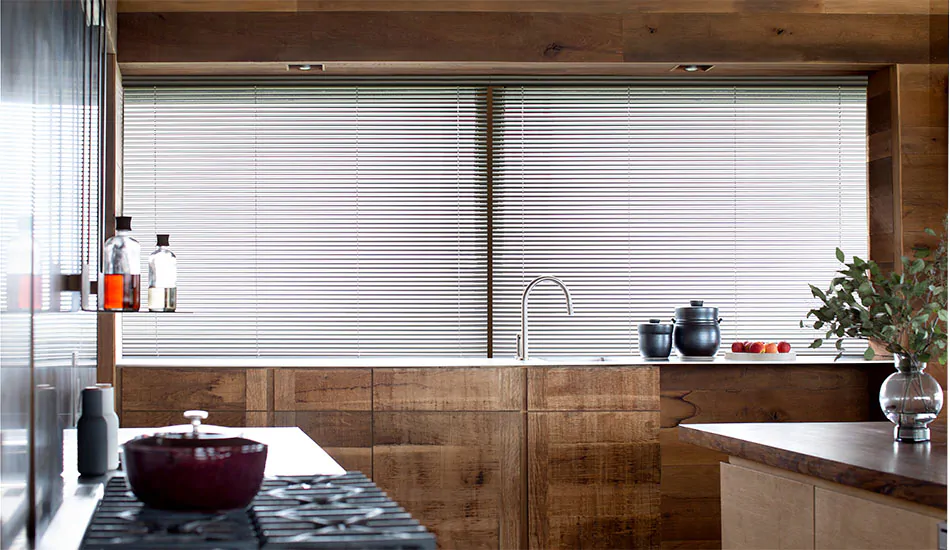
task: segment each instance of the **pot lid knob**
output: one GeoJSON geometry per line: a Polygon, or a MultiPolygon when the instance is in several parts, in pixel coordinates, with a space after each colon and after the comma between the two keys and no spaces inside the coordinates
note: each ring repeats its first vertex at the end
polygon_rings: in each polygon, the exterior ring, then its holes
{"type": "Polygon", "coordinates": [[[654,324],[658,324],[662,321],[659,319],[649,319],[649,323],[654,324]]]}
{"type": "Polygon", "coordinates": [[[208,415],[207,411],[199,410],[189,410],[185,411],[183,416],[190,421],[193,428],[193,435],[197,436],[199,433],[199,426],[201,425],[201,421],[207,419],[208,415]]]}
{"type": "Polygon", "coordinates": [[[690,306],[695,307],[702,307],[704,302],[702,301],[704,300],[691,300],[690,302],[690,306]]]}

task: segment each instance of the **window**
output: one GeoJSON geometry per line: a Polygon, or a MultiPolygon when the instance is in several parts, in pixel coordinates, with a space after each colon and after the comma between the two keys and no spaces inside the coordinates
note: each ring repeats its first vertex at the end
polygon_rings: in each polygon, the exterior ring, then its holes
{"type": "Polygon", "coordinates": [[[126,89],[124,208],[148,253],[155,233],[169,233],[179,260],[180,308],[190,315],[123,315],[122,338],[124,356],[486,356],[489,340],[495,357],[513,356],[522,288],[538,274],[561,276],[574,293],[576,315],[568,318],[555,287],[539,287],[532,299],[531,349],[534,355],[636,355],[638,324],[650,318],[670,319],[674,309],[698,298],[721,310],[724,345],[735,339],[788,340],[801,352],[816,335],[797,326],[813,302],[807,284],[828,282],[836,269],[835,245],[850,255],[867,255],[867,212],[864,81],[811,81],[727,81],[695,87],[656,81],[628,85],[362,86],[145,86],[126,89]]]}
{"type": "Polygon", "coordinates": [[[409,88],[327,87],[127,88],[125,110],[124,213],[133,216],[133,232],[143,237],[143,258],[154,248],[154,234],[168,232],[179,261],[179,309],[192,314],[122,316],[123,355],[135,356],[250,356],[485,355],[487,350],[485,89],[452,87],[409,88]]]}

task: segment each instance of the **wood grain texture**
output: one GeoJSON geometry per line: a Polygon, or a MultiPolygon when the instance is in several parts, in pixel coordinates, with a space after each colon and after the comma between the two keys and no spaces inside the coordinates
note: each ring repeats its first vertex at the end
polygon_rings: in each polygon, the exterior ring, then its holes
{"type": "MultiPolygon", "coordinates": [[[[121,427],[160,427],[187,424],[188,422],[183,416],[183,411],[126,411],[121,415],[120,422],[121,427]]],[[[231,427],[242,427],[246,425],[246,413],[238,411],[220,411],[218,412],[210,412],[206,423],[213,425],[231,427]]]]}
{"type": "Polygon", "coordinates": [[[374,482],[436,534],[440,548],[525,548],[524,517],[525,498],[523,470],[524,454],[524,423],[520,412],[376,412],[374,416],[373,436],[374,440],[373,464],[374,482]]]}
{"type": "Polygon", "coordinates": [[[278,411],[372,411],[372,370],[365,368],[334,369],[328,368],[313,369],[288,368],[274,370],[274,408],[278,411]]]}
{"type": "Polygon", "coordinates": [[[681,440],[747,460],[859,489],[889,496],[932,507],[945,508],[947,496],[947,471],[946,438],[936,434],[929,446],[894,444],[893,427],[889,422],[820,422],[815,423],[753,424],[717,424],[683,425],[678,428],[681,440]]]}
{"type": "Polygon", "coordinates": [[[528,417],[528,486],[529,548],[660,548],[659,527],[659,420],[657,412],[529,412],[528,417]]]}
{"type": "Polygon", "coordinates": [[[898,13],[926,14],[931,13],[947,13],[946,3],[938,0],[672,0],[516,0],[118,0],[119,12],[218,11],[490,11],[603,13],[643,12],[678,13],[704,12],[713,13],[759,12],[891,14],[898,13]]]}
{"type": "Polygon", "coordinates": [[[347,470],[358,470],[372,478],[372,411],[298,411],[296,412],[275,412],[275,426],[299,426],[303,431],[347,470]]]}
{"type": "Polygon", "coordinates": [[[899,147],[895,142],[899,134],[896,107],[897,98],[895,66],[875,71],[869,76],[867,105],[868,133],[868,187],[869,245],[870,259],[874,261],[886,272],[893,271],[898,261],[899,221],[896,214],[899,203],[899,175],[895,170],[894,152],[899,147]]]}
{"type": "Polygon", "coordinates": [[[851,62],[926,63],[930,60],[930,15],[879,15],[875,16],[812,14],[629,14],[623,16],[624,62],[649,61],[692,62],[819,62],[826,61],[851,62]]]}
{"type": "Polygon", "coordinates": [[[946,520],[946,516],[941,517],[905,510],[869,500],[817,487],[815,491],[815,547],[848,550],[881,550],[898,548],[912,550],[928,550],[938,547],[938,523],[946,520]]]}
{"type": "Polygon", "coordinates": [[[178,368],[127,368],[122,368],[122,407],[124,411],[145,411],[164,410],[183,411],[191,409],[220,410],[245,410],[246,400],[246,388],[245,369],[219,368],[210,369],[198,368],[194,369],[178,368]]]}
{"type": "Polygon", "coordinates": [[[534,13],[370,12],[357,13],[345,12],[255,13],[244,12],[196,13],[167,12],[163,13],[124,13],[119,15],[120,32],[118,54],[121,62],[202,62],[399,61],[591,62],[622,62],[621,23],[619,15],[534,13]]]}
{"type": "Polygon", "coordinates": [[[527,408],[533,411],[582,410],[659,410],[659,367],[594,367],[590,368],[568,367],[528,367],[527,372],[527,408]]]}
{"type": "Polygon", "coordinates": [[[519,367],[480,367],[472,368],[374,368],[373,395],[375,411],[517,411],[523,409],[525,386],[523,369],[519,367]]]}
{"type": "MultiPolygon", "coordinates": [[[[721,464],[722,544],[723,549],[748,550],[760,550],[764,548],[809,550],[815,548],[815,486],[730,464],[721,464]]],[[[834,546],[822,548],[840,548],[834,546]]]]}
{"type": "Polygon", "coordinates": [[[248,411],[264,411],[273,410],[273,369],[255,368],[246,370],[246,407],[248,411]]]}

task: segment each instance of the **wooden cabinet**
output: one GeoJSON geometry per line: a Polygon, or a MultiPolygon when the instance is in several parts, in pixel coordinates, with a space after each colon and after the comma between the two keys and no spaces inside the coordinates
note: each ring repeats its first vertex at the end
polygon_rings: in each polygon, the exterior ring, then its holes
{"type": "Polygon", "coordinates": [[[722,550],[757,550],[766,549],[811,550],[815,548],[814,516],[815,512],[814,486],[786,478],[730,464],[724,463],[721,467],[722,550]]]}
{"type": "Polygon", "coordinates": [[[659,548],[659,532],[659,374],[657,369],[613,367],[607,368],[533,367],[528,369],[528,421],[527,425],[528,489],[528,539],[530,548],[659,548]]]}
{"type": "Polygon", "coordinates": [[[359,470],[371,478],[373,473],[372,452],[372,370],[363,368],[337,369],[304,369],[289,368],[274,370],[274,426],[297,426],[322,446],[324,450],[347,470],[359,470]]]}
{"type": "Polygon", "coordinates": [[[180,423],[180,413],[187,408],[207,408],[217,424],[299,426],[346,469],[362,471],[436,534],[440,548],[543,549],[566,548],[659,548],[659,369],[655,367],[510,367],[174,369],[154,368],[121,368],[122,423],[129,426],[180,423]]]}
{"type": "Polygon", "coordinates": [[[818,487],[815,491],[815,548],[822,550],[830,549],[841,550],[889,550],[898,548],[909,550],[932,550],[938,548],[938,524],[946,520],[946,515],[937,510],[902,502],[868,493],[866,498],[855,493],[847,494],[818,487]]]}
{"type": "Polygon", "coordinates": [[[845,550],[936,549],[938,544],[938,524],[946,520],[946,511],[800,474],[732,457],[733,464],[725,463],[721,466],[722,532],[722,550],[798,549],[845,550]]]}
{"type": "Polygon", "coordinates": [[[524,372],[519,367],[501,368],[434,368],[374,369],[373,458],[374,481],[436,534],[441,548],[523,548],[525,544],[524,508],[525,504],[524,461],[524,424],[522,408],[524,397],[524,372]]]}

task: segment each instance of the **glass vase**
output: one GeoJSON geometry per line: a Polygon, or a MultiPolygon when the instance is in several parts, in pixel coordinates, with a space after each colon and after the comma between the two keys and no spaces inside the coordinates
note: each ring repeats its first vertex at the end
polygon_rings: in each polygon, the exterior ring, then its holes
{"type": "Polygon", "coordinates": [[[943,390],[935,379],[924,371],[927,365],[906,356],[894,354],[894,363],[897,371],[889,376],[881,386],[879,396],[880,405],[885,415],[895,426],[895,440],[901,442],[923,442],[930,441],[930,430],[928,426],[937,416],[943,406],[943,390]]]}

